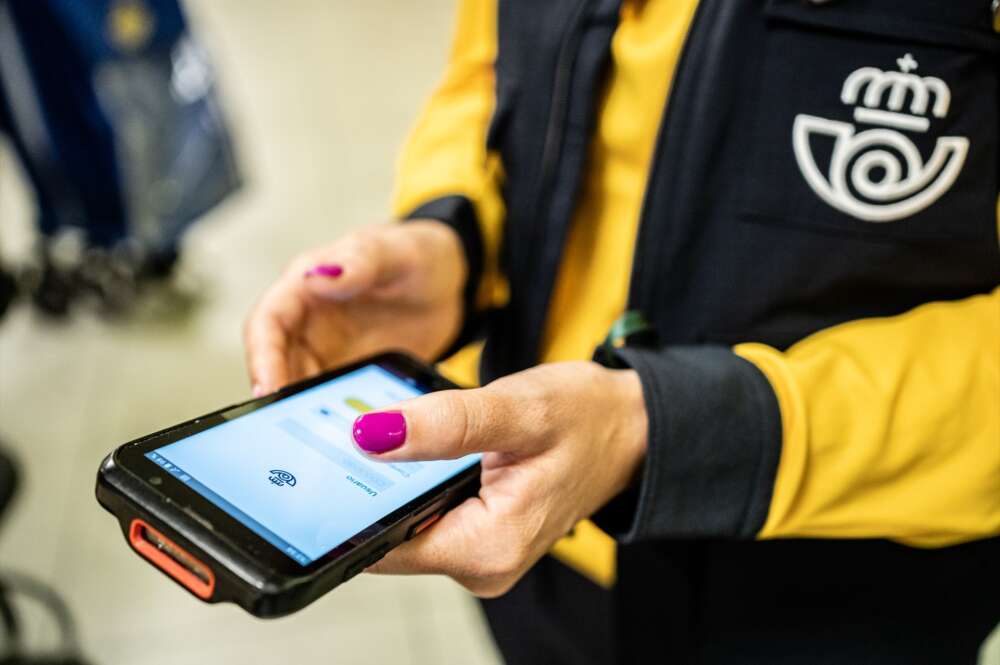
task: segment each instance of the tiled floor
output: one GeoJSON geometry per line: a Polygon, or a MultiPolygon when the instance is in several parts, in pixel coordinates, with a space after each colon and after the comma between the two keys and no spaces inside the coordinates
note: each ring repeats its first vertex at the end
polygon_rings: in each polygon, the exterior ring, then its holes
{"type": "MultiPolygon", "coordinates": [[[[95,665],[169,664],[364,663],[485,665],[498,662],[474,600],[448,579],[359,577],[290,619],[258,621],[231,606],[203,606],[151,570],[128,550],[114,522],[93,500],[93,478],[100,459],[117,443],[245,397],[248,390],[243,365],[239,325],[257,294],[297,250],[332,238],[354,225],[386,219],[396,150],[445,60],[453,0],[330,2],[323,0],[215,0],[190,4],[198,30],[215,56],[228,109],[236,131],[247,184],[239,195],[209,216],[191,236],[184,271],[201,281],[203,301],[193,316],[114,325],[82,313],[66,325],[52,324],[21,305],[0,324],[0,437],[21,458],[28,481],[0,535],[0,568],[28,572],[52,583],[68,601],[78,621],[86,651],[95,665]]],[[[23,254],[29,243],[30,208],[8,153],[0,158],[0,243],[8,260],[23,254]]],[[[39,643],[51,641],[56,631],[38,623],[28,640],[39,643]]]]}
{"type": "MultiPolygon", "coordinates": [[[[0,326],[0,436],[23,460],[28,481],[12,516],[0,533],[0,567],[28,572],[51,582],[66,597],[80,624],[84,646],[94,665],[148,665],[312,663],[422,665],[478,665],[498,662],[473,600],[447,579],[360,577],[296,616],[272,622],[256,621],[235,608],[202,606],[154,573],[127,549],[114,523],[93,501],[93,475],[102,456],[117,443],[247,396],[239,332],[242,318],[257,294],[296,250],[331,238],[352,226],[385,218],[396,149],[445,57],[453,0],[330,2],[326,0],[214,0],[190,4],[199,31],[213,51],[238,139],[248,185],[237,197],[210,215],[191,236],[184,269],[203,283],[201,306],[192,317],[114,325],[81,314],[69,325],[53,325],[20,306],[0,326]]],[[[9,156],[0,158],[0,243],[8,259],[23,254],[29,242],[30,209],[9,156]]],[[[55,629],[44,624],[28,637],[36,643],[51,640],[55,629]]],[[[1000,665],[1000,638],[983,662],[1000,665]]]]}

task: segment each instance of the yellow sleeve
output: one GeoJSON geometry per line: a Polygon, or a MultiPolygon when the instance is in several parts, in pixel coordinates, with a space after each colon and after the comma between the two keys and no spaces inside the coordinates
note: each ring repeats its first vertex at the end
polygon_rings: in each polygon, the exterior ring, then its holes
{"type": "Polygon", "coordinates": [[[496,101],[494,64],[497,48],[497,0],[461,0],[453,42],[445,74],[425,105],[404,147],[398,163],[393,212],[396,217],[403,217],[434,200],[452,196],[463,196],[471,202],[476,214],[483,251],[483,275],[477,297],[480,306],[484,307],[503,299],[505,285],[499,283],[498,250],[505,211],[499,188],[501,173],[499,156],[487,151],[486,138],[496,101]]]}
{"type": "Polygon", "coordinates": [[[742,344],[734,350],[765,372],[778,397],[783,423],[783,446],[768,517],[758,537],[889,538],[912,546],[937,547],[1000,534],[1000,287],[989,294],[958,301],[929,303],[897,317],[854,321],[815,334],[782,353],[760,344],[742,344]]]}

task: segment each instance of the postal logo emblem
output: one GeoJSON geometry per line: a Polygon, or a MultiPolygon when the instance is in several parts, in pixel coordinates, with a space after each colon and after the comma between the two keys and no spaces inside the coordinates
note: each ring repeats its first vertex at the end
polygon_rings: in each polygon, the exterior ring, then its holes
{"type": "Polygon", "coordinates": [[[919,65],[910,53],[896,61],[900,71],[885,71],[872,67],[864,67],[851,73],[842,85],[841,100],[845,105],[855,105],[853,118],[857,124],[873,127],[860,132],[854,124],[800,113],[794,120],[793,147],[798,165],[808,185],[827,204],[860,220],[876,223],[891,222],[909,217],[931,206],[951,188],[961,171],[969,150],[969,138],[953,136],[938,138],[932,153],[926,161],[917,146],[904,132],[927,133],[931,127],[931,118],[942,119],[948,115],[952,93],[945,81],[935,77],[922,77],[913,73],[919,65]],[[815,160],[811,140],[816,135],[834,138],[834,143],[829,165],[824,169],[815,160]]]}

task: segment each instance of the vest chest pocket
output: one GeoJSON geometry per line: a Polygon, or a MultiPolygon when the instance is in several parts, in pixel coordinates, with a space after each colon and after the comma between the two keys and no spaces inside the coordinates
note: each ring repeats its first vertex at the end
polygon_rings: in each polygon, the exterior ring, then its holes
{"type": "Polygon", "coordinates": [[[767,0],[768,33],[755,94],[756,105],[746,140],[748,159],[741,206],[745,220],[883,240],[902,240],[997,244],[998,76],[1000,69],[1000,39],[992,31],[988,0],[835,0],[820,5],[793,0],[767,0]]]}

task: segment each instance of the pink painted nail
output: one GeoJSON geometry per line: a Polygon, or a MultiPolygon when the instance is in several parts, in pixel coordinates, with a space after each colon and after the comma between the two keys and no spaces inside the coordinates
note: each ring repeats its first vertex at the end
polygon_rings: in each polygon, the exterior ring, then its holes
{"type": "Polygon", "coordinates": [[[305,277],[321,276],[323,277],[336,278],[342,275],[344,271],[341,265],[334,264],[322,264],[314,267],[304,274],[305,277]]]}
{"type": "Polygon", "coordinates": [[[258,398],[264,395],[265,393],[262,387],[257,384],[252,385],[252,394],[254,398],[258,398]]]}
{"type": "Polygon", "coordinates": [[[376,454],[384,453],[398,448],[404,444],[406,437],[406,421],[401,411],[385,411],[363,414],[355,420],[353,428],[353,437],[358,446],[366,452],[376,454]]]}

